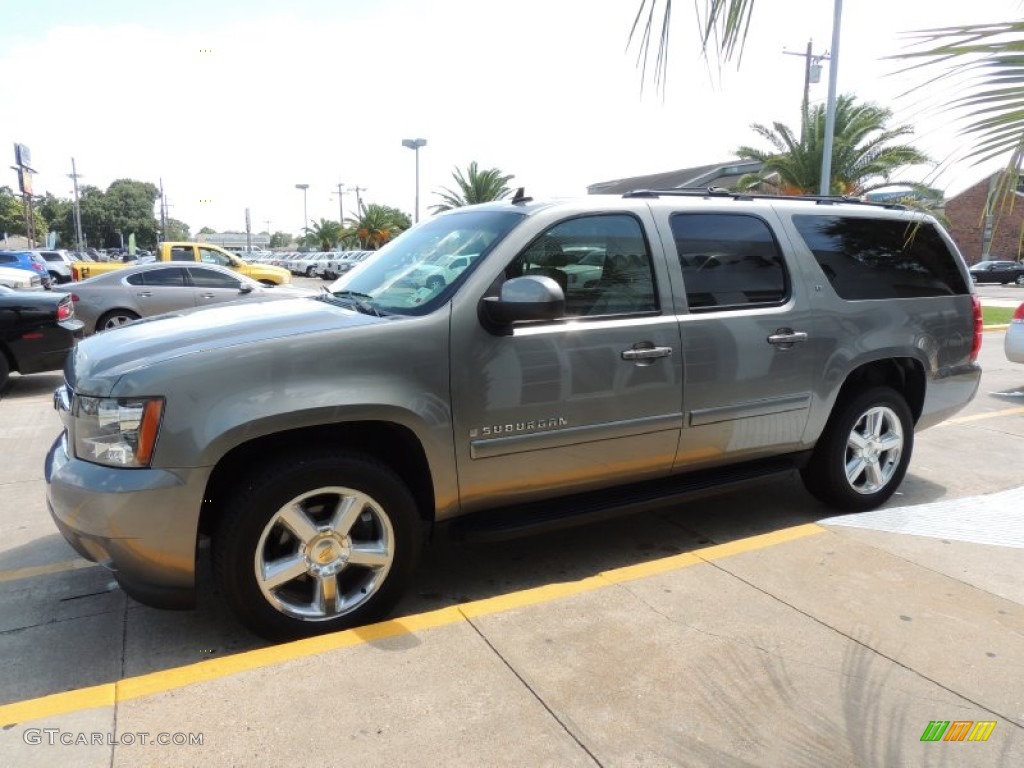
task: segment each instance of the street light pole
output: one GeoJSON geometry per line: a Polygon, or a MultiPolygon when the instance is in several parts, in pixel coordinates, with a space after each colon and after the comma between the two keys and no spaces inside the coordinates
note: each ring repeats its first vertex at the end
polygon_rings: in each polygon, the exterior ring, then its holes
{"type": "Polygon", "coordinates": [[[308,229],[307,197],[307,191],[309,187],[309,184],[296,184],[295,188],[302,190],[303,194],[303,209],[304,211],[302,228],[300,230],[300,236],[304,242],[305,234],[308,229]]]}
{"type": "Polygon", "coordinates": [[[834,0],[834,15],[832,35],[831,62],[829,69],[829,82],[822,164],[819,193],[824,197],[830,194],[831,165],[834,135],[836,98],[837,74],[838,66],[842,8],[842,0],[834,0]]]}
{"type": "Polygon", "coordinates": [[[81,175],[76,172],[75,160],[72,156],[71,160],[72,168],[72,174],[68,175],[73,179],[74,201],[74,220],[76,236],[76,247],[79,252],[83,252],[84,250],[82,235],[80,208],[79,190],[77,180],[81,175]]]}
{"type": "Polygon", "coordinates": [[[426,140],[421,137],[416,139],[402,139],[402,146],[413,149],[415,154],[415,202],[414,223],[418,223],[419,211],[419,161],[418,157],[419,149],[427,144],[426,140]]]}

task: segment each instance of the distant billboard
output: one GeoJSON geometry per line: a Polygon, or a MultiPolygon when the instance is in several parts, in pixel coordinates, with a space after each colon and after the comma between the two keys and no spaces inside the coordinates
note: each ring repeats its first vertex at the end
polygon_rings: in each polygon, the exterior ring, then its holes
{"type": "Polygon", "coordinates": [[[18,171],[19,187],[22,194],[30,196],[34,194],[33,189],[33,177],[31,172],[19,168],[18,171]]]}
{"type": "Polygon", "coordinates": [[[15,155],[15,161],[17,166],[21,168],[32,169],[31,154],[30,150],[26,145],[18,143],[14,143],[15,155]]]}

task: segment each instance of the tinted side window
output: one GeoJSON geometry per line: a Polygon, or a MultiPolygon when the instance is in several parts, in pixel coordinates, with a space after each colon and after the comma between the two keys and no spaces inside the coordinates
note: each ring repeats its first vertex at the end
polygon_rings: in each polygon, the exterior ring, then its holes
{"type": "Polygon", "coordinates": [[[839,296],[847,300],[858,300],[936,296],[968,293],[968,288],[959,270],[956,259],[932,223],[856,217],[833,216],[827,217],[797,215],[792,218],[798,231],[839,296]]]}
{"type": "Polygon", "coordinates": [[[193,285],[197,287],[214,288],[222,288],[238,290],[241,286],[240,280],[211,269],[195,268],[190,268],[189,270],[193,285]]]}
{"type": "Polygon", "coordinates": [[[195,255],[192,247],[184,247],[179,246],[171,248],[170,261],[195,261],[195,255]]]}
{"type": "Polygon", "coordinates": [[[655,312],[659,309],[655,288],[651,258],[640,222],[632,216],[620,214],[603,214],[566,220],[548,229],[529,245],[506,269],[506,278],[533,275],[550,277],[560,285],[566,296],[566,316],[599,316],[655,312]]]}
{"type": "Polygon", "coordinates": [[[145,284],[149,286],[176,287],[182,287],[185,285],[184,278],[184,270],[167,268],[147,271],[143,273],[145,284]]]}
{"type": "Polygon", "coordinates": [[[789,281],[781,251],[767,222],[754,216],[739,214],[679,214],[669,217],[683,276],[690,311],[714,311],[758,306],[777,305],[785,302],[789,293],[789,281]]]}
{"type": "Polygon", "coordinates": [[[136,273],[128,276],[125,280],[128,284],[135,286],[145,286],[145,273],[136,273]]]}

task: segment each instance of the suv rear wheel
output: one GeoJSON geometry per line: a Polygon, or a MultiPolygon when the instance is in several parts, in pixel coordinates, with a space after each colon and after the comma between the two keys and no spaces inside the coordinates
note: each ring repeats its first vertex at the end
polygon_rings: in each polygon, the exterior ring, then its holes
{"type": "Polygon", "coordinates": [[[331,451],[313,452],[269,471],[252,473],[231,499],[213,543],[215,576],[231,609],[251,630],[270,639],[286,639],[348,628],[384,617],[399,599],[418,558],[420,546],[420,523],[414,500],[404,483],[390,468],[368,457],[331,451]]]}
{"type": "Polygon", "coordinates": [[[904,398],[891,387],[875,387],[839,404],[815,449],[810,462],[801,472],[804,484],[811,493],[830,506],[849,511],[865,511],[879,506],[891,496],[903,479],[912,453],[914,437],[912,416],[904,398]]]}

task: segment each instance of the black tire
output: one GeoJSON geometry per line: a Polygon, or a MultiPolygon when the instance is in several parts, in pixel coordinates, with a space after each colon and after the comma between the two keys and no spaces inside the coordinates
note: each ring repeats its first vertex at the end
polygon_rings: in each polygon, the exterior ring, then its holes
{"type": "Polygon", "coordinates": [[[299,456],[282,465],[266,467],[249,475],[233,492],[216,532],[212,547],[215,578],[230,608],[247,628],[270,640],[295,638],[348,628],[384,618],[399,600],[415,568],[421,548],[422,530],[414,498],[394,470],[370,457],[333,450],[323,450],[299,456]],[[271,562],[290,563],[289,574],[273,585],[271,562]],[[374,558],[374,564],[353,564],[350,559],[359,558],[374,558]],[[349,512],[331,520],[334,513],[344,507],[349,512]]]}
{"type": "Polygon", "coordinates": [[[801,472],[805,487],[822,502],[839,509],[854,512],[876,508],[887,500],[899,486],[905,474],[912,454],[914,438],[912,414],[904,398],[895,389],[879,385],[837,404],[823,434],[819,439],[809,463],[801,472]],[[864,446],[855,445],[854,434],[868,438],[864,446]],[[864,451],[860,464],[855,463],[856,451],[864,451]],[[869,418],[879,426],[872,428],[868,423],[869,418]]]}
{"type": "Polygon", "coordinates": [[[1017,285],[1024,285],[1024,274],[1017,276],[1015,283],[1017,285]]]}
{"type": "Polygon", "coordinates": [[[124,325],[140,318],[138,314],[130,310],[119,309],[109,311],[100,317],[96,324],[96,332],[110,330],[124,325]]]}
{"type": "Polygon", "coordinates": [[[257,281],[262,285],[268,287],[274,287],[278,284],[268,279],[264,279],[257,281]]]}
{"type": "Polygon", "coordinates": [[[310,278],[314,277],[314,267],[310,266],[306,269],[305,273],[305,277],[310,278]]]}
{"type": "Polygon", "coordinates": [[[10,371],[10,367],[3,349],[0,349],[0,391],[2,391],[7,382],[10,371]]]}

